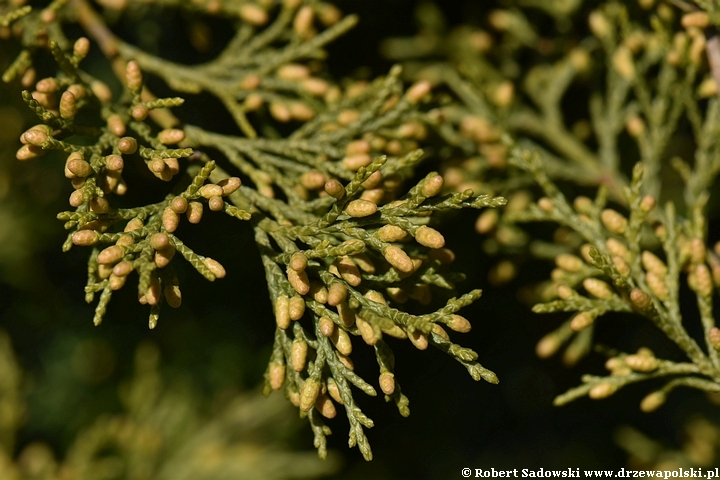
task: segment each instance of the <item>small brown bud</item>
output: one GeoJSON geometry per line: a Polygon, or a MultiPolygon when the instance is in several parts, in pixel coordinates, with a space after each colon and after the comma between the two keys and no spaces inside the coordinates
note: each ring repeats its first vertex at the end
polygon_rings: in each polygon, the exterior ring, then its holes
{"type": "Polygon", "coordinates": [[[208,257],[203,260],[203,262],[208,269],[214,274],[216,278],[220,279],[225,277],[226,273],[225,269],[220,263],[213,259],[208,257]]]}
{"type": "Polygon", "coordinates": [[[104,102],[108,102],[112,101],[112,92],[106,83],[98,80],[90,82],[90,88],[92,92],[100,101],[104,102]]]}
{"type": "Polygon", "coordinates": [[[123,154],[129,155],[133,154],[137,151],[138,145],[137,140],[132,137],[123,137],[118,140],[117,146],[119,151],[123,154]]]}
{"type": "Polygon", "coordinates": [[[450,320],[447,324],[448,327],[454,331],[461,333],[468,333],[471,329],[471,325],[469,321],[464,317],[459,315],[453,314],[450,320]]]}
{"type": "Polygon", "coordinates": [[[659,300],[664,301],[668,300],[669,296],[669,292],[666,284],[663,278],[652,272],[647,272],[645,279],[648,286],[651,291],[659,300]]]}
{"type": "Polygon", "coordinates": [[[320,3],[316,5],[316,11],[318,15],[319,20],[327,27],[334,25],[342,19],[342,13],[336,6],[329,3],[320,3]]]}
{"type": "Polygon", "coordinates": [[[177,214],[185,213],[188,207],[188,200],[181,196],[175,196],[171,202],[169,208],[177,214]]]}
{"type": "Polygon", "coordinates": [[[241,185],[241,179],[238,177],[230,177],[225,179],[224,179],[216,184],[222,188],[222,195],[225,196],[230,195],[239,189],[241,185]]]}
{"type": "Polygon", "coordinates": [[[393,225],[384,225],[376,232],[376,236],[381,240],[390,243],[400,241],[407,238],[408,234],[405,230],[397,226],[393,225]]]}
{"type": "Polygon", "coordinates": [[[327,395],[321,394],[323,395],[319,395],[315,403],[315,407],[322,416],[329,419],[335,418],[337,412],[335,407],[331,399],[327,395]]]}
{"type": "Polygon", "coordinates": [[[583,280],[583,286],[588,293],[595,297],[599,299],[609,299],[613,297],[613,292],[610,286],[605,282],[596,278],[589,277],[583,280]]]}
{"type": "Polygon", "coordinates": [[[347,295],[347,289],[341,282],[335,282],[330,285],[327,302],[331,306],[336,306],[342,303],[346,299],[347,295]]]}
{"type": "Polygon", "coordinates": [[[22,161],[30,160],[39,157],[43,155],[47,152],[41,148],[33,145],[23,145],[16,153],[16,159],[22,161]]]}
{"type": "Polygon", "coordinates": [[[179,163],[177,158],[159,158],[157,157],[152,159],[148,166],[155,175],[157,177],[164,181],[169,181],[173,175],[179,173],[179,163]]]}
{"type": "Polygon", "coordinates": [[[281,363],[271,363],[269,366],[268,378],[271,389],[275,391],[279,390],[283,385],[285,380],[286,368],[285,364],[281,363]]]}
{"type": "Polygon", "coordinates": [[[309,293],[314,300],[319,303],[324,304],[328,303],[328,291],[326,287],[321,283],[317,281],[310,281],[310,289],[309,293]]]}
{"type": "Polygon", "coordinates": [[[83,178],[87,177],[93,173],[93,169],[89,163],[81,158],[73,155],[69,155],[66,165],[67,170],[71,172],[74,176],[78,177],[83,178]]]}
{"type": "Polygon", "coordinates": [[[543,337],[536,345],[536,354],[538,357],[543,359],[548,358],[553,355],[558,351],[561,346],[561,343],[557,337],[554,332],[553,332],[543,337]]]}
{"type": "Polygon", "coordinates": [[[361,199],[369,201],[377,205],[381,204],[384,197],[385,197],[386,191],[382,188],[375,188],[371,189],[367,189],[361,193],[361,199]]]}
{"type": "Polygon", "coordinates": [[[637,138],[643,135],[646,129],[645,121],[641,117],[637,115],[631,115],[626,121],[626,127],[627,131],[632,138],[637,138]]]}
{"type": "Polygon", "coordinates": [[[289,63],[279,67],[277,70],[277,76],[284,80],[298,80],[308,78],[310,75],[310,71],[307,66],[299,64],[293,63],[289,63]]]}
{"type": "Polygon", "coordinates": [[[667,267],[662,260],[652,253],[648,251],[642,251],[641,256],[642,264],[647,272],[651,272],[655,274],[660,278],[664,278],[667,274],[667,267]]]}
{"type": "Polygon", "coordinates": [[[125,249],[117,245],[113,245],[106,248],[99,253],[97,257],[97,262],[100,264],[104,264],[109,265],[114,264],[120,261],[124,255],[125,249]]]}
{"type": "Polygon", "coordinates": [[[658,361],[655,357],[651,356],[644,355],[638,354],[630,355],[624,358],[624,363],[633,370],[639,372],[650,372],[654,370],[658,367],[658,361]]]}
{"type": "Polygon", "coordinates": [[[223,192],[221,186],[214,184],[204,184],[198,191],[198,193],[205,198],[218,197],[222,196],[223,192]]]}
{"type": "Polygon", "coordinates": [[[330,318],[326,316],[322,316],[318,321],[318,327],[321,333],[326,337],[331,337],[334,333],[336,328],[334,322],[330,318]]]}
{"type": "Polygon", "coordinates": [[[210,197],[208,201],[208,206],[211,211],[222,211],[224,207],[225,203],[223,199],[222,198],[218,196],[213,196],[215,197],[210,197]]]}
{"type": "Polygon", "coordinates": [[[651,211],[655,206],[656,204],[656,200],[654,196],[651,195],[647,195],[642,198],[640,205],[640,208],[643,212],[647,213],[651,211]]]}
{"type": "Polygon", "coordinates": [[[97,274],[100,279],[106,279],[110,277],[112,273],[113,268],[111,266],[103,264],[99,264],[101,265],[98,265],[97,274]]]}
{"type": "Polygon", "coordinates": [[[356,110],[350,110],[346,109],[341,111],[338,116],[338,122],[342,125],[348,125],[357,120],[360,116],[360,112],[356,110]]]}
{"type": "Polygon", "coordinates": [[[434,333],[438,335],[448,341],[450,341],[450,338],[448,334],[440,325],[436,324],[434,324],[432,328],[432,333],[434,333]]]}
{"type": "Polygon", "coordinates": [[[179,224],[179,219],[178,214],[169,207],[168,207],[163,210],[162,220],[163,228],[168,232],[174,232],[177,228],[179,224]]]}
{"type": "Polygon", "coordinates": [[[306,256],[301,252],[295,252],[291,257],[290,261],[288,265],[289,267],[297,272],[303,272],[306,268],[308,264],[308,260],[306,256]]]}
{"type": "Polygon", "coordinates": [[[576,272],[580,270],[583,266],[583,262],[580,258],[575,255],[571,254],[561,254],[556,257],[555,262],[558,267],[566,271],[571,272],[576,272]]]}
{"type": "Polygon", "coordinates": [[[139,104],[134,106],[131,112],[131,116],[138,121],[143,121],[148,117],[149,113],[149,108],[144,104],[139,104]]]}
{"type": "Polygon", "coordinates": [[[339,273],[346,282],[352,286],[356,286],[360,285],[362,278],[360,273],[357,267],[353,261],[349,256],[342,256],[337,259],[335,263],[339,273]]]}
{"type": "Polygon", "coordinates": [[[421,226],[416,232],[415,238],[418,243],[427,247],[435,249],[444,247],[445,240],[442,234],[436,230],[430,227],[425,226],[421,226]]]}
{"type": "Polygon", "coordinates": [[[712,347],[716,350],[720,351],[720,329],[717,327],[712,327],[708,333],[709,340],[712,347]]]}
{"type": "Polygon", "coordinates": [[[360,218],[369,216],[374,214],[377,210],[377,205],[374,203],[366,200],[359,199],[349,202],[345,208],[345,212],[350,216],[356,218],[360,218]]]}
{"type": "Polygon", "coordinates": [[[124,229],[125,232],[130,232],[135,231],[141,229],[144,225],[142,221],[138,218],[132,218],[126,225],[124,229]]]}
{"type": "Polygon", "coordinates": [[[416,104],[420,102],[425,96],[429,94],[432,89],[432,84],[428,81],[423,81],[415,82],[406,92],[406,97],[409,103],[416,104]]]}
{"type": "Polygon", "coordinates": [[[82,58],[86,57],[89,52],[90,46],[90,41],[85,37],[80,37],[74,42],[73,49],[73,55],[78,58],[82,59],[82,58]]]}
{"type": "Polygon", "coordinates": [[[628,254],[628,250],[624,243],[614,238],[609,238],[606,242],[606,246],[612,255],[621,257],[626,260],[628,254]]]}
{"type": "Polygon", "coordinates": [[[588,327],[594,323],[594,317],[587,312],[581,312],[576,315],[572,318],[570,326],[575,331],[580,331],[588,327]]]}
{"type": "Polygon", "coordinates": [[[165,233],[156,233],[151,236],[149,240],[151,246],[156,250],[162,250],[168,248],[170,245],[170,240],[169,236],[165,233]]]}
{"type": "Polygon", "coordinates": [[[703,263],[696,265],[694,272],[695,276],[695,281],[697,288],[698,293],[705,297],[710,297],[712,294],[714,285],[713,284],[712,277],[709,269],[706,264],[703,263]]]}
{"type": "Polygon", "coordinates": [[[319,78],[312,77],[305,79],[301,82],[303,88],[310,94],[316,96],[323,96],[327,94],[330,87],[327,81],[319,78]]]}
{"type": "Polygon", "coordinates": [[[539,208],[543,211],[548,213],[552,211],[553,207],[554,207],[553,202],[550,198],[546,197],[541,197],[538,201],[537,203],[539,208]]]}
{"type": "Polygon", "coordinates": [[[627,225],[627,219],[615,210],[610,209],[606,209],[601,212],[601,221],[610,232],[617,234],[622,234],[625,232],[627,225]]]}
{"type": "Polygon", "coordinates": [[[571,297],[574,293],[573,289],[564,284],[559,284],[556,288],[558,297],[561,299],[567,299],[571,297]]]}
{"type": "Polygon", "coordinates": [[[352,343],[350,338],[348,334],[344,329],[336,328],[330,338],[333,343],[338,351],[342,354],[348,356],[352,351],[352,343]]]}
{"type": "Polygon", "coordinates": [[[80,246],[89,246],[93,245],[98,242],[99,237],[98,232],[91,230],[81,230],[76,232],[71,236],[73,244],[80,246]]]}
{"type": "Polygon", "coordinates": [[[43,93],[51,93],[55,92],[59,89],[59,85],[58,80],[52,77],[50,77],[39,80],[35,86],[37,91],[43,93]]]}
{"type": "Polygon", "coordinates": [[[413,345],[420,350],[424,350],[429,346],[427,334],[421,332],[416,330],[408,334],[408,337],[413,345]]]}
{"type": "Polygon", "coordinates": [[[386,247],[382,253],[385,259],[395,268],[401,272],[406,273],[411,273],[414,269],[414,264],[410,258],[403,250],[393,245],[386,247]]]}
{"type": "Polygon", "coordinates": [[[347,144],[345,151],[347,156],[352,156],[362,154],[368,154],[371,150],[371,146],[369,142],[365,140],[353,140],[347,144]]]}
{"type": "Polygon", "coordinates": [[[514,97],[515,91],[514,85],[511,81],[507,81],[507,80],[502,82],[496,87],[494,93],[493,91],[492,99],[495,104],[500,107],[507,107],[512,101],[514,97]]]}
{"type": "Polygon", "coordinates": [[[703,29],[709,26],[710,22],[709,17],[707,13],[703,11],[694,11],[686,14],[682,16],[681,21],[682,26],[687,29],[693,27],[703,29]]]}
{"type": "Polygon", "coordinates": [[[103,197],[98,196],[91,199],[89,204],[90,210],[98,214],[107,213],[110,207],[108,201],[103,197]]]}
{"type": "Polygon", "coordinates": [[[370,324],[360,317],[356,315],[355,321],[358,329],[364,342],[368,345],[372,346],[376,344],[378,340],[373,328],[370,324]]]}
{"type": "MultiPolygon", "coordinates": [[[[52,128],[50,126],[43,124],[38,124],[25,131],[20,137],[20,141],[24,144],[29,144],[37,146],[40,146],[49,139],[53,132],[52,128]]],[[[78,152],[72,152],[75,154],[82,155],[78,152]]]]}
{"type": "Polygon", "coordinates": [[[334,198],[339,199],[343,198],[345,194],[345,188],[338,180],[334,179],[330,179],[325,183],[324,188],[325,192],[330,196],[334,198]]]}
{"type": "Polygon", "coordinates": [[[339,388],[336,381],[331,377],[327,380],[327,389],[328,393],[332,399],[336,401],[338,404],[343,405],[344,403],[340,394],[339,388]]]}
{"type": "Polygon", "coordinates": [[[135,242],[132,236],[126,234],[121,236],[120,237],[116,242],[116,245],[125,246],[129,246],[134,244],[135,242]]]}
{"type": "Polygon", "coordinates": [[[318,190],[324,187],[327,180],[324,174],[316,170],[311,170],[304,173],[300,178],[300,182],[302,186],[309,190],[318,190]]]}
{"type": "Polygon", "coordinates": [[[289,327],[291,322],[289,310],[289,297],[282,295],[276,298],[274,309],[275,316],[278,327],[284,330],[289,327]]]}
{"type": "Polygon", "coordinates": [[[407,333],[398,325],[394,325],[389,328],[385,327],[381,327],[382,331],[386,334],[399,339],[404,339],[408,337],[407,333]]]}
{"type": "Polygon", "coordinates": [[[312,7],[308,5],[305,5],[298,10],[293,21],[293,30],[301,37],[306,38],[312,36],[313,30],[314,12],[312,7]]]}
{"type": "Polygon", "coordinates": [[[342,161],[344,166],[349,170],[353,171],[357,171],[361,167],[366,167],[372,163],[372,158],[367,154],[358,154],[354,155],[345,157],[342,161]]]}
{"type": "Polygon", "coordinates": [[[649,295],[641,290],[635,287],[630,293],[630,299],[633,306],[640,310],[646,310],[652,306],[652,301],[649,295]]]}
{"type": "Polygon", "coordinates": [[[134,92],[138,92],[142,86],[143,81],[142,74],[139,66],[137,62],[131,59],[128,63],[126,67],[126,79],[127,85],[130,90],[134,92]]]}
{"type": "Polygon", "coordinates": [[[252,3],[245,3],[240,6],[239,12],[239,16],[246,22],[252,25],[259,26],[265,25],[269,19],[269,15],[264,9],[257,5],[252,3]]]}
{"type": "Polygon", "coordinates": [[[641,411],[648,413],[654,411],[664,404],[666,399],[666,394],[661,391],[656,391],[649,394],[641,400],[640,407],[641,411]]]}
{"type": "Polygon", "coordinates": [[[180,129],[164,129],[158,133],[157,137],[160,142],[167,145],[175,144],[179,143],[185,139],[185,132],[180,129]]]}
{"type": "Polygon", "coordinates": [[[84,200],[84,195],[82,190],[74,190],[71,194],[69,198],[69,204],[73,207],[78,207],[83,204],[84,200]]]}
{"type": "Polygon", "coordinates": [[[292,119],[291,113],[286,103],[278,101],[274,101],[270,103],[269,110],[272,117],[276,120],[283,123],[288,122],[292,119]]]}
{"type": "Polygon", "coordinates": [[[593,206],[593,202],[590,198],[581,195],[575,198],[573,202],[573,206],[579,213],[583,213],[588,214],[591,212],[593,206]]]}
{"type": "Polygon", "coordinates": [[[381,293],[377,291],[373,290],[368,290],[365,294],[364,296],[368,299],[372,301],[383,305],[387,305],[387,302],[381,293]]]}
{"type": "Polygon", "coordinates": [[[385,372],[380,375],[379,380],[379,384],[382,392],[387,395],[392,395],[395,390],[395,383],[394,374],[389,372],[385,372]]]}
{"type": "Polygon", "coordinates": [[[109,170],[119,172],[123,170],[124,166],[124,160],[120,155],[112,154],[106,157],[105,160],[106,168],[109,170]]]}
{"type": "Polygon", "coordinates": [[[133,266],[131,262],[127,261],[123,261],[118,263],[114,266],[112,271],[113,275],[120,277],[122,276],[126,276],[133,270],[133,266]]]}
{"type": "Polygon", "coordinates": [[[691,259],[693,263],[698,264],[705,262],[707,251],[704,243],[702,239],[698,238],[694,238],[691,242],[690,250],[691,254],[691,259]]]}
{"type": "Polygon", "coordinates": [[[189,222],[193,224],[198,224],[201,220],[203,213],[203,204],[199,202],[195,201],[190,201],[186,213],[189,222]]]}
{"type": "Polygon", "coordinates": [[[111,289],[111,290],[115,291],[119,290],[123,287],[127,280],[127,276],[117,276],[113,274],[109,276],[108,283],[111,289]]]}
{"type": "Polygon", "coordinates": [[[308,344],[303,340],[296,339],[292,342],[291,351],[291,365],[294,371],[301,372],[305,367],[307,358],[308,350],[308,344]]]}
{"type": "Polygon", "coordinates": [[[587,396],[592,399],[602,399],[608,397],[617,391],[617,387],[612,383],[608,382],[601,382],[596,385],[592,387],[587,396]]]}
{"type": "Polygon", "coordinates": [[[612,260],[617,270],[620,275],[627,278],[630,273],[630,268],[626,261],[622,257],[618,256],[612,256],[612,260]]]}
{"type": "Polygon", "coordinates": [[[311,377],[304,382],[304,383],[300,391],[300,398],[299,409],[304,412],[308,412],[314,405],[319,394],[321,385],[320,382],[311,377]]]}
{"type": "Polygon", "coordinates": [[[288,103],[288,109],[290,114],[292,118],[298,121],[305,122],[311,120],[316,114],[315,110],[304,102],[300,101],[293,101],[288,103]]]}
{"type": "Polygon", "coordinates": [[[243,103],[245,109],[249,111],[253,111],[257,110],[264,104],[264,100],[263,96],[258,93],[250,93],[245,99],[243,103]]]}
{"type": "Polygon", "coordinates": [[[65,119],[73,119],[77,112],[77,104],[75,96],[69,91],[65,91],[62,95],[60,100],[59,107],[60,116],[65,119]]]}
{"type": "Polygon", "coordinates": [[[354,325],[356,316],[354,310],[349,306],[347,302],[343,302],[337,305],[338,315],[341,322],[343,326],[349,328],[354,325]]]}
{"type": "Polygon", "coordinates": [[[289,299],[288,308],[290,319],[295,321],[301,319],[305,312],[305,308],[306,306],[303,297],[295,295],[289,299]]]}
{"type": "Polygon", "coordinates": [[[493,209],[488,209],[481,213],[477,218],[475,225],[475,229],[477,233],[481,234],[485,234],[490,232],[497,224],[499,217],[497,210],[493,209]]]}

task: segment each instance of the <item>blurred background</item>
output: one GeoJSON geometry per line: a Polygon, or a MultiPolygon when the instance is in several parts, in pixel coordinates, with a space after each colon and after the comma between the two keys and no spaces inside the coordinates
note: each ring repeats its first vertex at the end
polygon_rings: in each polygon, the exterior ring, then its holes
{"type": "MultiPolygon", "coordinates": [[[[347,449],[347,420],[340,415],[327,423],[334,431],[329,439],[332,455],[325,463],[316,459],[309,426],[278,393],[264,400],[258,392],[272,344],[274,322],[250,228],[226,219],[208,215],[201,232],[185,225],[180,236],[198,252],[212,253],[228,270],[227,278],[210,284],[181,262],[175,262],[183,289],[183,305],[179,310],[164,309],[157,329],[147,330],[147,309],[138,304],[132,287],[116,292],[101,326],[92,326],[94,305],[84,303],[87,248],[61,253],[65,233],[55,214],[66,209],[70,186],[63,176],[63,159],[49,155],[28,163],[15,160],[19,134],[35,123],[15,84],[0,84],[0,331],[0,431],[5,452],[0,467],[0,479],[20,471],[50,472],[57,461],[78,470],[96,468],[87,478],[202,478],[182,475],[221,465],[225,475],[204,478],[410,478],[419,479],[460,478],[461,468],[618,468],[638,465],[660,451],[681,463],[697,457],[707,466],[716,465],[719,438],[717,406],[700,393],[683,389],[672,393],[666,405],[649,415],[637,408],[649,385],[629,386],[602,402],[582,399],[562,408],[552,407],[552,398],[578,383],[582,373],[603,373],[603,357],[593,354],[569,369],[557,358],[542,361],[534,355],[536,342],[563,318],[535,315],[517,298],[520,288],[548,277],[552,265],[540,261],[503,286],[492,286],[486,278],[494,260],[486,258],[473,225],[478,212],[464,212],[447,218],[443,232],[467,278],[459,290],[484,289],[483,298],[462,312],[474,325],[460,342],[480,353],[480,362],[498,374],[501,384],[474,383],[462,367],[438,351],[419,352],[407,342],[391,342],[397,359],[396,372],[410,401],[411,417],[401,418],[394,407],[377,398],[355,397],[375,425],[368,433],[375,459],[367,464],[356,449],[347,449]],[[91,463],[91,450],[108,461],[91,463]]],[[[343,12],[360,14],[360,25],[329,47],[329,70],[337,77],[370,77],[386,73],[391,64],[379,54],[383,38],[416,34],[416,0],[337,0],[343,12]]],[[[169,58],[182,58],[183,40],[168,41],[199,21],[215,32],[219,46],[232,29],[222,21],[149,8],[142,22],[147,35],[138,43],[169,58]]],[[[640,340],[671,351],[654,329],[633,318],[609,318],[598,331],[599,341],[633,351],[640,340]]],[[[506,4],[460,0],[438,4],[449,26],[465,23],[482,27],[488,11],[506,4]]],[[[214,104],[190,101],[182,114],[209,128],[223,121],[214,104]]],[[[360,375],[376,376],[373,356],[359,348],[355,360],[360,375]]],[[[15,45],[0,39],[0,70],[4,70],[18,52],[15,45]]],[[[88,68],[102,71],[102,58],[90,56],[88,68]]],[[[130,18],[117,23],[120,35],[130,18]]],[[[575,15],[581,22],[590,7],[575,15]]]]}

